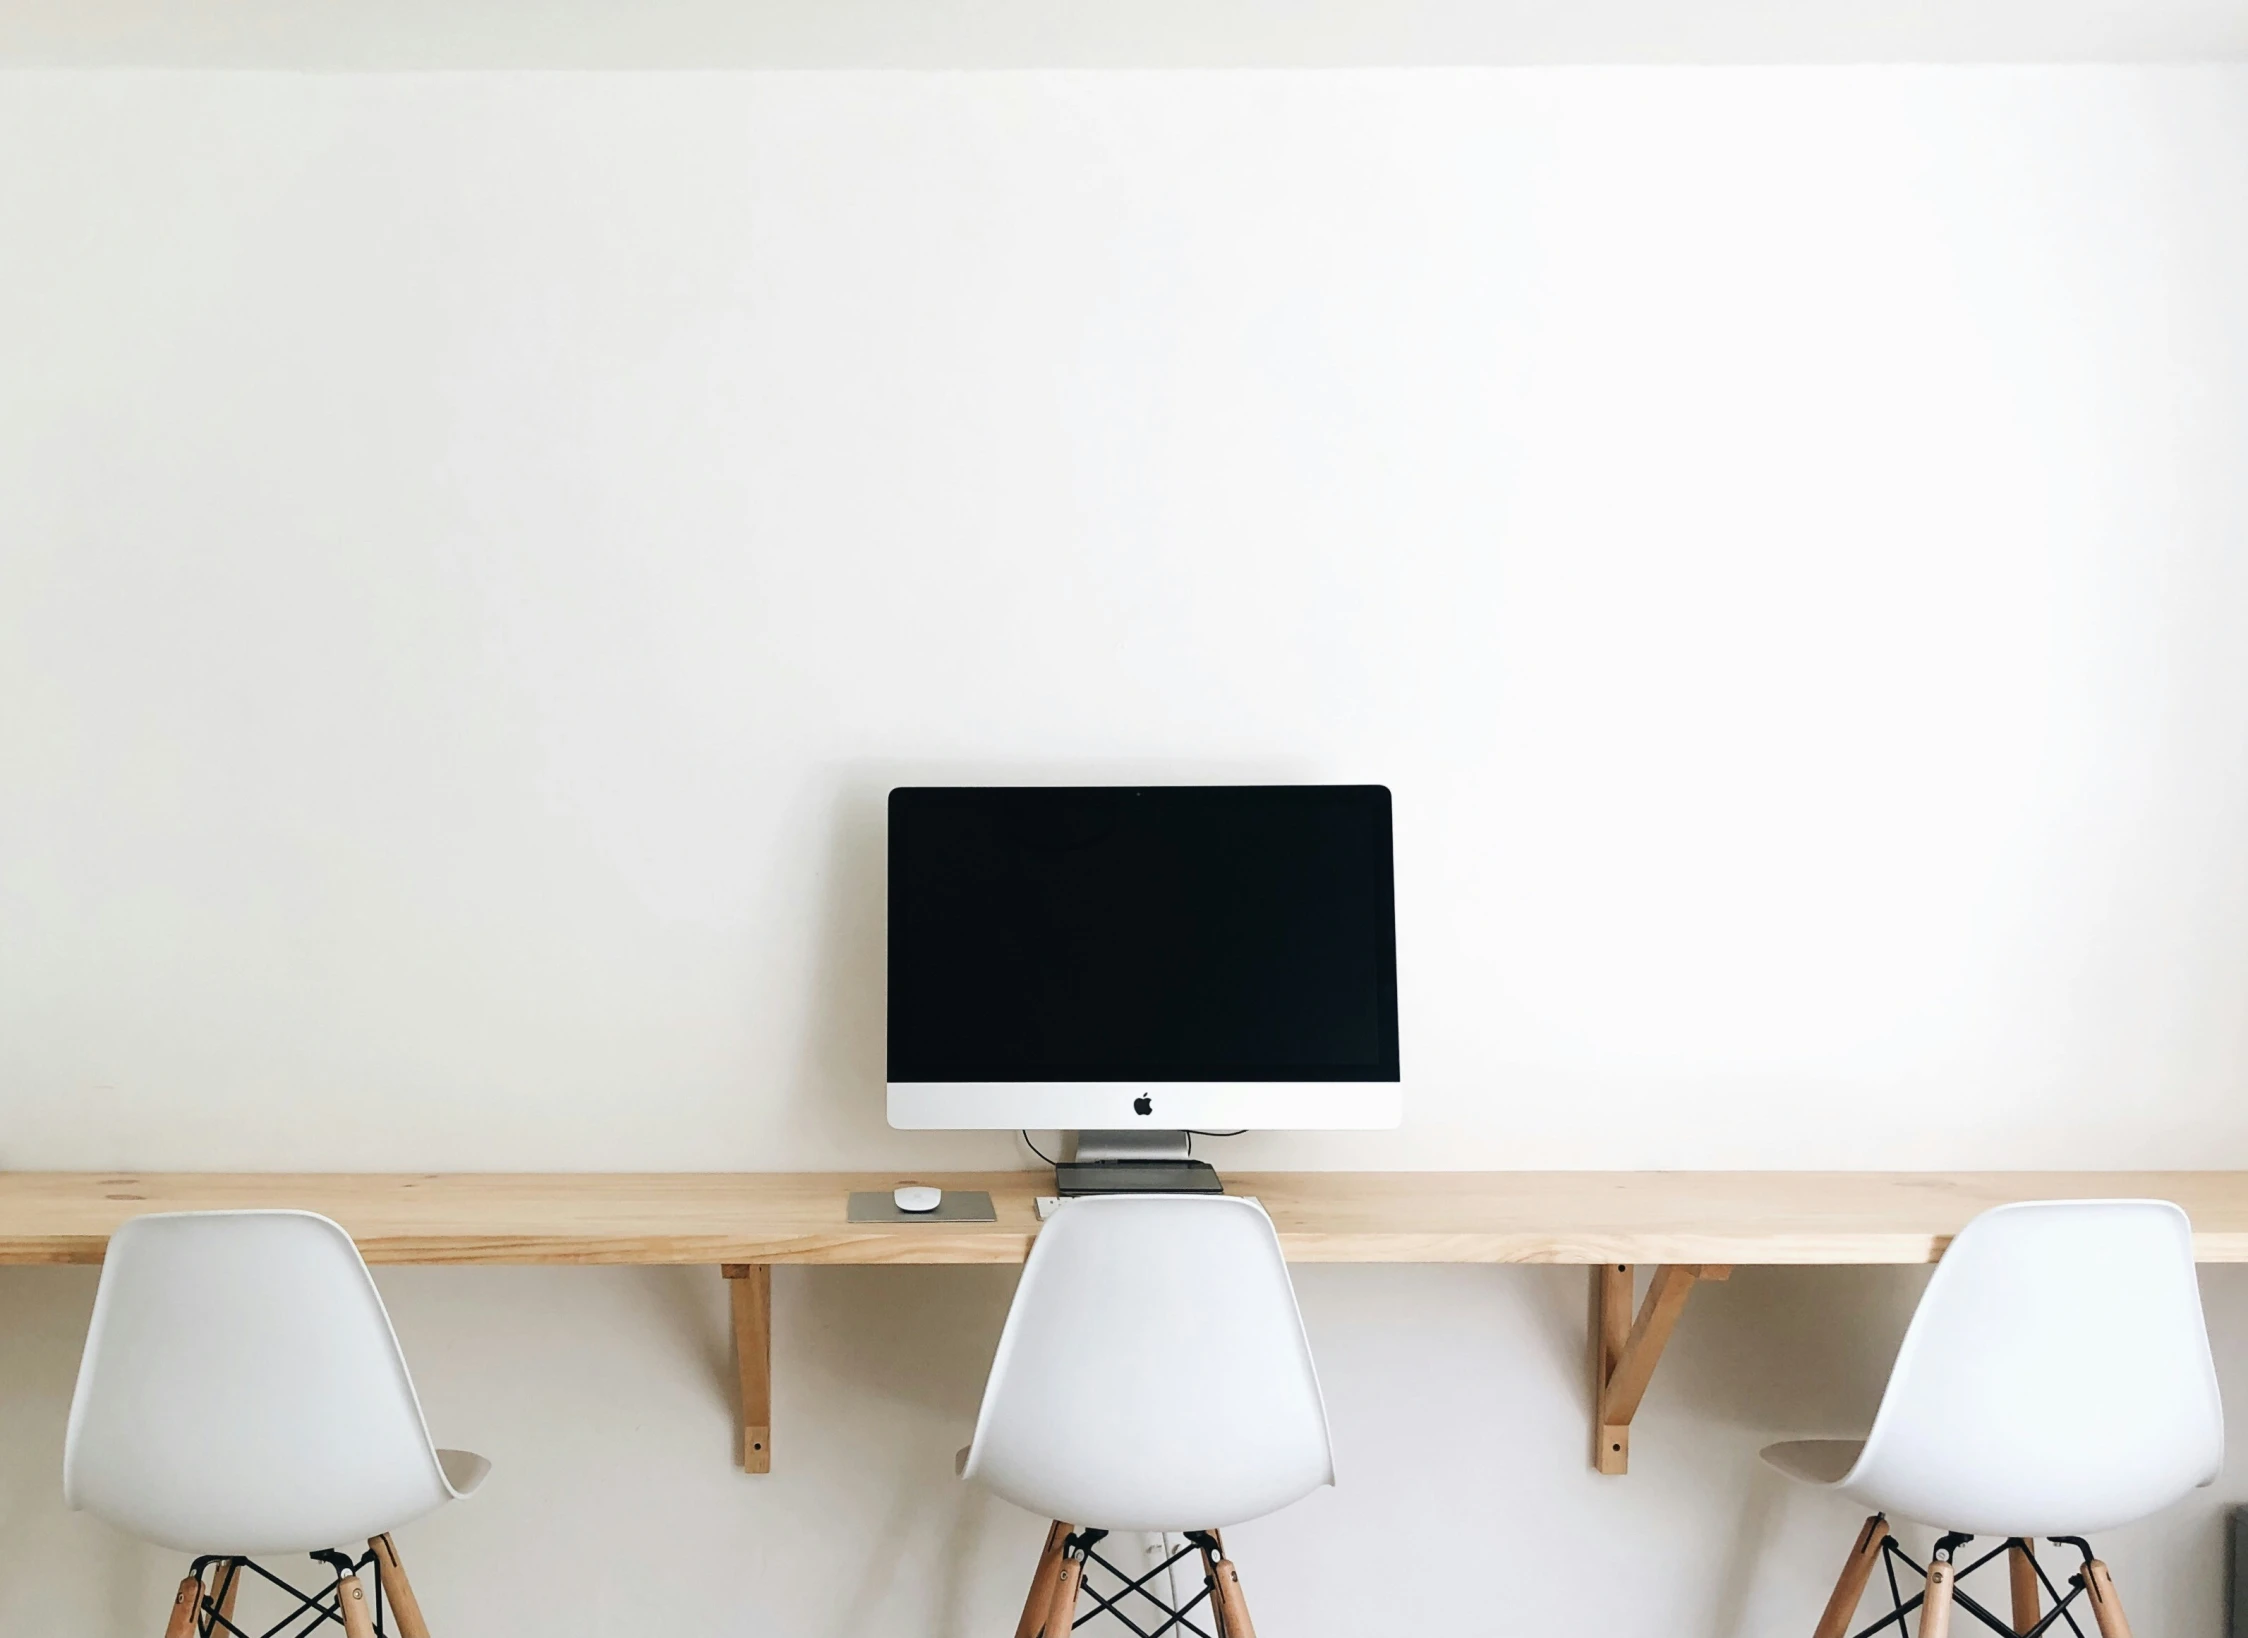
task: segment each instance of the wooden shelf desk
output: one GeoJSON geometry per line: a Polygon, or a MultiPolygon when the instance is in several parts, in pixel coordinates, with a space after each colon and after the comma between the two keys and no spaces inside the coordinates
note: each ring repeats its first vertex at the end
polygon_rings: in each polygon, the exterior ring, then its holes
{"type": "MultiPolygon", "coordinates": [[[[1901,1264],[1932,1262],[1966,1220],[1988,1206],[2019,1199],[2142,1196],[2175,1200],[2189,1212],[2201,1261],[2248,1261],[2248,1172],[2089,1173],[1326,1173],[1227,1173],[1228,1190],[1261,1199],[1292,1262],[1575,1264],[1593,1270],[1594,1463],[1603,1473],[1625,1471],[1630,1425],[1692,1286],[1741,1264],[1901,1264]],[[1645,1299],[1633,1312],[1633,1270],[1656,1266],[1645,1299]]],[[[1034,1198],[1052,1189],[1050,1172],[917,1175],[914,1180],[992,1193],[996,1223],[851,1225],[844,1218],[851,1189],[889,1189],[902,1178],[882,1173],[676,1174],[346,1174],[0,1173],[0,1264],[98,1264],[111,1232],[128,1217],[153,1211],[257,1207],[317,1210],[344,1225],[371,1264],[715,1265],[729,1277],[741,1382],[741,1464],[751,1473],[770,1470],[769,1269],[774,1265],[1020,1263],[1039,1229],[1034,1198]]]]}

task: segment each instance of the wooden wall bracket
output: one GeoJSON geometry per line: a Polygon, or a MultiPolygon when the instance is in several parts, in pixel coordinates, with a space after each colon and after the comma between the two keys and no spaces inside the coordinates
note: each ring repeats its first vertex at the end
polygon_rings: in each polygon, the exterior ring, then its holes
{"type": "Polygon", "coordinates": [[[1658,1267],[1635,1319],[1632,1307],[1634,1272],[1632,1265],[1612,1263],[1593,1268],[1592,1358],[1594,1377],[1594,1466],[1600,1474],[1623,1475],[1628,1469],[1630,1427],[1664,1348],[1695,1284],[1703,1280],[1723,1281],[1730,1276],[1730,1266],[1710,1264],[1668,1264],[1658,1267]]]}
{"type": "Polygon", "coordinates": [[[728,1264],[721,1267],[729,1289],[735,1360],[739,1383],[738,1458],[742,1470],[753,1475],[771,1471],[771,1266],[766,1264],[728,1264]]]}

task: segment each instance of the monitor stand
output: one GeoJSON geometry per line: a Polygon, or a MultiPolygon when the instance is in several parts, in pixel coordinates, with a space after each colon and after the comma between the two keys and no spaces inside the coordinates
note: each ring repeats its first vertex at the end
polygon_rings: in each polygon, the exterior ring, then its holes
{"type": "Polygon", "coordinates": [[[1056,1165],[1057,1191],[1062,1198],[1108,1194],[1221,1194],[1224,1187],[1212,1165],[1188,1158],[1189,1137],[1185,1131],[1132,1131],[1089,1131],[1079,1134],[1075,1160],[1056,1165]]]}

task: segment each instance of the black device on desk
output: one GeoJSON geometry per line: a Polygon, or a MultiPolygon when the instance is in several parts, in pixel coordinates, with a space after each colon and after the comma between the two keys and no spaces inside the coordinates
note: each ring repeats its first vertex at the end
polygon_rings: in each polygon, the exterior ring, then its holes
{"type": "Polygon", "coordinates": [[[890,792],[888,1062],[890,1124],[910,1128],[1056,1128],[1081,1132],[1077,1160],[1057,1167],[1058,1192],[1217,1192],[1217,1173],[1186,1155],[1190,1130],[1393,1127],[1401,1118],[1390,793],[1382,786],[901,787],[890,792]]]}

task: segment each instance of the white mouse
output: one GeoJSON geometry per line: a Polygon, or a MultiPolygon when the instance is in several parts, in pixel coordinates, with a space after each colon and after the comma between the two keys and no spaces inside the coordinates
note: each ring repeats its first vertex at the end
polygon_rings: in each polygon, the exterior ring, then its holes
{"type": "Polygon", "coordinates": [[[896,1206],[901,1212],[922,1213],[933,1211],[939,1207],[943,1198],[941,1189],[927,1185],[907,1184],[894,1189],[893,1199],[896,1206]]]}

